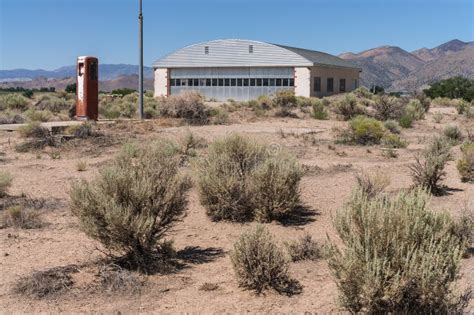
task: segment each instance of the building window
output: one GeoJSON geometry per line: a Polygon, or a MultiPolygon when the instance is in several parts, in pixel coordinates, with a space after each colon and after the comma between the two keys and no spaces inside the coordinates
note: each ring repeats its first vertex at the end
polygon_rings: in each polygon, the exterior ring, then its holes
{"type": "Polygon", "coordinates": [[[211,79],[206,79],[206,86],[211,86],[211,79]]]}
{"type": "Polygon", "coordinates": [[[357,89],[358,87],[358,81],[356,78],[354,81],[354,88],[357,89]]]}
{"type": "Polygon", "coordinates": [[[228,79],[224,79],[224,85],[226,86],[230,86],[230,79],[226,78],[228,79]]]}
{"type": "Polygon", "coordinates": [[[264,77],[263,82],[263,86],[269,86],[269,79],[265,79],[264,77]]]}
{"type": "Polygon", "coordinates": [[[253,53],[254,51],[254,46],[253,45],[249,45],[249,53],[253,53]]]}
{"type": "Polygon", "coordinates": [[[194,86],[199,86],[199,79],[193,79],[194,83],[194,86]]]}
{"type": "Polygon", "coordinates": [[[341,92],[345,92],[346,90],[346,80],[344,79],[340,79],[339,82],[339,91],[341,92]]]}
{"type": "Polygon", "coordinates": [[[237,84],[236,85],[236,80],[237,79],[233,78],[231,80],[231,86],[236,86],[237,84]]]}
{"type": "Polygon", "coordinates": [[[261,78],[257,78],[256,81],[256,86],[262,86],[262,79],[261,78]]]}
{"type": "Polygon", "coordinates": [[[238,79],[237,80],[237,86],[242,86],[242,80],[244,80],[240,78],[238,79]]]}
{"type": "Polygon", "coordinates": [[[170,79],[170,86],[175,86],[175,79],[170,79]]]}
{"type": "Polygon", "coordinates": [[[224,79],[218,79],[218,86],[224,86],[224,79]]]}
{"type": "Polygon", "coordinates": [[[209,54],[209,46],[205,46],[204,49],[205,54],[209,54]]]}
{"type": "Polygon", "coordinates": [[[276,86],[282,86],[282,79],[278,78],[276,80],[276,86]]]}
{"type": "Polygon", "coordinates": [[[188,80],[186,79],[180,79],[181,81],[181,86],[187,86],[188,80]]]}
{"type": "Polygon", "coordinates": [[[282,82],[282,86],[289,86],[289,79],[283,79],[282,82]]]}
{"type": "Polygon", "coordinates": [[[321,77],[314,77],[314,86],[313,88],[314,92],[321,92],[321,77]]]}
{"type": "Polygon", "coordinates": [[[181,86],[181,79],[175,79],[175,86],[181,86]]]}
{"type": "Polygon", "coordinates": [[[199,79],[199,86],[206,86],[206,79],[199,79]]]}
{"type": "Polygon", "coordinates": [[[243,79],[243,86],[249,86],[249,79],[243,79]]]}
{"type": "Polygon", "coordinates": [[[289,86],[294,86],[294,79],[289,79],[289,86]]]}
{"type": "Polygon", "coordinates": [[[188,79],[187,82],[188,80],[188,84],[186,85],[190,86],[193,86],[193,79],[188,79]]]}
{"type": "Polygon", "coordinates": [[[256,84],[256,80],[254,79],[250,79],[250,86],[255,86],[256,84]]]}
{"type": "Polygon", "coordinates": [[[332,78],[327,78],[327,92],[333,92],[334,90],[334,79],[332,78]]]}

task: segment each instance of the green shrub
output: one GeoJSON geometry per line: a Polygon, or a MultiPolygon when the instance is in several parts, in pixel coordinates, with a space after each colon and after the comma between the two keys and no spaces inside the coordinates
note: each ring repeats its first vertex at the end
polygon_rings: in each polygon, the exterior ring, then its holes
{"type": "Polygon", "coordinates": [[[5,171],[1,171],[0,169],[0,198],[6,196],[8,190],[11,185],[13,179],[10,173],[5,171]]]}
{"type": "Polygon", "coordinates": [[[297,103],[297,99],[294,92],[290,90],[281,90],[277,91],[273,99],[273,104],[280,107],[285,108],[291,108],[296,107],[297,103]]]}
{"type": "Polygon", "coordinates": [[[214,220],[247,221],[255,219],[262,221],[270,221],[285,216],[295,210],[299,199],[298,185],[302,175],[301,170],[296,160],[283,152],[272,153],[270,148],[265,145],[260,144],[251,139],[236,135],[232,135],[216,141],[210,145],[208,155],[196,164],[201,201],[206,208],[209,216],[214,220]]]}
{"type": "Polygon", "coordinates": [[[462,98],[468,101],[474,100],[474,80],[458,76],[436,82],[432,84],[429,89],[424,90],[424,93],[428,96],[432,98],[441,97],[447,97],[452,99],[457,98],[462,98]]]}
{"type": "Polygon", "coordinates": [[[165,245],[160,242],[166,232],[184,213],[186,204],[186,192],[190,186],[187,178],[179,174],[179,157],[176,153],[176,145],[166,141],[157,141],[139,149],[134,157],[122,151],[116,158],[112,165],[102,170],[99,176],[90,182],[82,181],[74,183],[70,192],[72,213],[79,218],[81,228],[88,236],[101,242],[104,247],[111,252],[112,256],[119,257],[128,264],[129,268],[136,268],[146,272],[155,269],[160,261],[160,248],[165,245]]]}
{"type": "Polygon", "coordinates": [[[414,120],[421,120],[424,118],[425,110],[423,107],[422,103],[417,99],[413,99],[409,101],[409,102],[406,106],[405,111],[407,116],[411,117],[414,120]]]}
{"type": "Polygon", "coordinates": [[[73,104],[74,106],[74,100],[69,100],[52,95],[44,95],[35,106],[35,108],[44,111],[48,111],[54,113],[58,113],[64,110],[68,110],[73,104]]]}
{"type": "Polygon", "coordinates": [[[442,190],[439,184],[446,174],[444,170],[446,163],[451,159],[450,148],[451,150],[451,145],[447,139],[439,137],[440,138],[434,138],[421,154],[422,155],[415,158],[415,162],[410,165],[411,175],[416,186],[420,186],[426,189],[430,192],[436,194],[440,193],[442,190]]]}
{"type": "Polygon", "coordinates": [[[401,133],[400,126],[398,122],[394,120],[388,120],[384,122],[384,126],[386,129],[392,133],[396,134],[400,134],[401,133]]]}
{"type": "Polygon", "coordinates": [[[461,159],[457,163],[457,168],[461,178],[461,182],[474,182],[474,143],[470,142],[472,143],[467,143],[461,147],[462,155],[461,159]]]}
{"type": "Polygon", "coordinates": [[[470,103],[464,100],[457,100],[456,107],[457,112],[461,115],[465,113],[466,111],[471,105],[470,103]]]}
{"type": "Polygon", "coordinates": [[[366,113],[365,108],[357,103],[357,99],[354,94],[349,93],[342,99],[334,103],[333,111],[337,114],[342,116],[345,120],[349,120],[358,115],[363,115],[366,113]]]}
{"type": "Polygon", "coordinates": [[[255,230],[242,234],[239,239],[234,245],[234,249],[231,253],[231,260],[233,267],[239,286],[251,290],[255,290],[258,294],[267,289],[272,288],[278,292],[289,295],[300,292],[297,292],[302,290],[297,281],[290,279],[288,272],[288,262],[285,258],[282,250],[277,246],[268,230],[262,226],[258,225],[255,230]]]}
{"type": "Polygon", "coordinates": [[[119,95],[123,97],[124,96],[134,93],[138,92],[134,89],[124,88],[120,88],[122,89],[116,89],[111,91],[111,94],[119,95]]]}
{"type": "Polygon", "coordinates": [[[403,110],[404,106],[402,102],[398,101],[400,100],[395,97],[393,97],[386,95],[375,96],[375,101],[372,105],[375,111],[375,117],[379,120],[385,121],[391,119],[399,119],[403,114],[403,110]]]}
{"type": "Polygon", "coordinates": [[[329,114],[323,101],[319,99],[313,99],[311,100],[312,106],[312,117],[319,120],[324,120],[328,119],[329,114]]]}
{"type": "Polygon", "coordinates": [[[416,189],[409,192],[404,192],[392,199],[382,196],[370,199],[359,190],[355,191],[347,205],[338,211],[333,223],[344,246],[338,247],[332,243],[329,252],[329,265],[334,274],[340,294],[340,302],[350,313],[387,314],[455,314],[462,313],[462,309],[467,306],[469,294],[456,297],[452,286],[458,277],[464,245],[463,240],[452,232],[453,222],[447,213],[433,212],[427,209],[428,196],[422,189],[416,189]]]}
{"type": "Polygon", "coordinates": [[[384,147],[391,148],[406,148],[408,144],[407,141],[404,140],[398,135],[390,133],[386,133],[383,137],[381,142],[384,147]]]}
{"type": "Polygon", "coordinates": [[[341,142],[346,142],[354,144],[367,145],[379,144],[381,140],[385,133],[384,125],[379,121],[375,119],[364,116],[358,116],[349,121],[349,129],[346,130],[345,133],[341,139],[346,138],[341,142]]]}
{"type": "Polygon", "coordinates": [[[161,99],[159,110],[160,110],[160,114],[166,117],[181,118],[191,124],[207,124],[209,119],[209,110],[203,101],[203,97],[199,93],[193,92],[185,92],[177,95],[172,95],[166,98],[161,99]]]}
{"type": "Polygon", "coordinates": [[[86,121],[79,125],[73,125],[66,128],[65,132],[66,134],[74,136],[74,137],[83,139],[95,136],[97,135],[96,131],[94,131],[93,125],[89,122],[86,121]]]}
{"type": "Polygon", "coordinates": [[[17,93],[7,93],[9,94],[1,95],[0,98],[0,110],[3,110],[7,108],[13,110],[18,110],[22,111],[26,109],[28,107],[29,103],[29,99],[17,93]]]}
{"type": "Polygon", "coordinates": [[[402,128],[412,128],[414,118],[407,114],[405,114],[401,116],[399,120],[399,123],[402,128]]]}
{"type": "Polygon", "coordinates": [[[428,98],[424,92],[415,92],[414,95],[415,99],[419,101],[423,108],[425,113],[429,111],[431,105],[431,101],[429,97],[428,98]]]}
{"type": "Polygon", "coordinates": [[[367,88],[363,87],[359,87],[353,91],[354,94],[359,97],[368,99],[372,99],[373,95],[374,96],[367,88]]]}
{"type": "Polygon", "coordinates": [[[451,140],[455,142],[458,142],[462,140],[463,136],[461,130],[455,125],[449,125],[447,126],[446,126],[443,132],[444,136],[451,140]]]}
{"type": "Polygon", "coordinates": [[[321,256],[321,250],[317,243],[312,239],[311,235],[307,234],[294,241],[285,243],[286,248],[291,259],[294,262],[306,260],[318,260],[321,256]]]}

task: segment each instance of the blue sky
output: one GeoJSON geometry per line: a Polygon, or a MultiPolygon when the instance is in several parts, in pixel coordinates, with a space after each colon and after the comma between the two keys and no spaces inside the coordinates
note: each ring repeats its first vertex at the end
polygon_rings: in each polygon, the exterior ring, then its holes
{"type": "MultiPolygon", "coordinates": [[[[432,47],[455,38],[467,41],[474,41],[474,0],[348,0],[344,1],[290,0],[144,0],[145,40],[145,64],[150,65],[158,58],[176,49],[196,42],[221,38],[246,38],[324,51],[334,54],[350,51],[356,52],[383,45],[394,45],[410,51],[422,47],[432,47]]],[[[73,64],[78,55],[93,55],[99,57],[101,63],[122,63],[137,64],[137,8],[138,0],[0,0],[0,69],[26,68],[33,69],[51,69],[73,64]]]]}

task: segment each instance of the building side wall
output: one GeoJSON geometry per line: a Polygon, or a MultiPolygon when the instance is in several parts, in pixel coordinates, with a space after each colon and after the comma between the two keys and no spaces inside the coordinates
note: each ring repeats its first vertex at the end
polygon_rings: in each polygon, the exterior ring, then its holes
{"type": "Polygon", "coordinates": [[[158,68],[160,69],[155,69],[154,74],[154,97],[164,96],[168,96],[168,88],[169,90],[168,83],[168,69],[164,69],[158,68]]]}
{"type": "Polygon", "coordinates": [[[355,89],[359,86],[359,70],[355,69],[350,69],[331,67],[315,66],[311,67],[310,74],[310,95],[315,97],[319,97],[332,95],[340,93],[344,93],[344,91],[340,91],[340,79],[345,79],[346,83],[344,84],[346,85],[345,92],[349,92],[355,89]],[[315,91],[314,86],[315,77],[319,77],[321,80],[321,91],[315,91]],[[333,92],[327,92],[327,84],[328,78],[333,78],[333,92]]]}
{"type": "Polygon", "coordinates": [[[311,72],[310,68],[306,67],[295,67],[295,95],[298,96],[310,97],[311,95],[311,72]]]}

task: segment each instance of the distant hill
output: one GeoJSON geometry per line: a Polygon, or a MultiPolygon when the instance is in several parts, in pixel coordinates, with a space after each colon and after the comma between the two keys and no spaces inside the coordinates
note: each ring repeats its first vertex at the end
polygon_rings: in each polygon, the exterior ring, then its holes
{"type": "MultiPolygon", "coordinates": [[[[53,79],[49,79],[44,77],[40,77],[32,80],[24,81],[18,81],[0,82],[0,88],[17,87],[22,87],[28,89],[47,87],[53,87],[57,90],[64,90],[67,85],[76,82],[75,78],[71,77],[67,78],[53,79]]],[[[103,80],[99,81],[99,91],[109,92],[116,89],[123,88],[137,89],[138,85],[138,75],[122,75],[110,80],[103,80]]],[[[153,90],[153,79],[149,78],[144,78],[144,89],[151,91],[153,90]]]]}
{"type": "MultiPolygon", "coordinates": [[[[70,77],[75,77],[75,73],[76,69],[74,65],[69,66],[65,66],[51,71],[39,69],[39,70],[18,69],[10,70],[0,70],[0,82],[9,81],[17,81],[29,79],[35,79],[41,77],[51,79],[58,79],[70,77]]],[[[122,76],[138,74],[138,65],[118,64],[100,64],[99,71],[99,78],[102,80],[110,80],[122,76]]],[[[150,67],[144,67],[144,78],[153,78],[153,69],[150,67]]]]}
{"type": "Polygon", "coordinates": [[[419,89],[435,81],[455,76],[463,76],[474,79],[474,42],[464,42],[456,39],[430,49],[424,48],[414,51],[410,53],[398,47],[390,46],[384,46],[357,53],[348,52],[338,56],[342,58],[350,60],[362,68],[361,79],[361,85],[370,86],[374,84],[382,86],[389,90],[404,90],[409,91],[419,89]]]}

